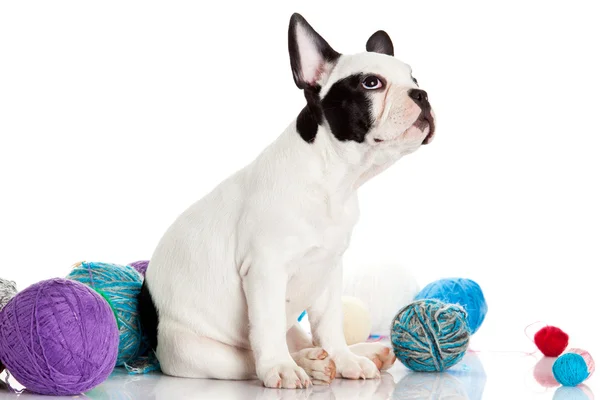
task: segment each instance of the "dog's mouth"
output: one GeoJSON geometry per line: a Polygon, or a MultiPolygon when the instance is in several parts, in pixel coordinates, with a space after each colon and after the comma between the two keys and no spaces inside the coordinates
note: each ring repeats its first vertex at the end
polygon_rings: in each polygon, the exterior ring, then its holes
{"type": "MultiPolygon", "coordinates": [[[[416,128],[423,132],[428,128],[428,133],[421,143],[422,144],[427,144],[431,142],[435,133],[435,121],[430,109],[428,110],[422,111],[418,118],[416,120],[411,126],[416,128]]],[[[378,138],[376,137],[372,140],[376,143],[380,143],[384,142],[384,139],[378,138]]],[[[394,139],[400,139],[404,136],[402,134],[394,139]]],[[[392,142],[395,140],[390,140],[387,142],[392,142]]]]}
{"type": "Polygon", "coordinates": [[[435,125],[433,117],[430,111],[423,111],[413,125],[422,131],[425,131],[425,129],[429,128],[429,132],[421,144],[426,144],[430,143],[433,138],[435,131],[435,125]]]}

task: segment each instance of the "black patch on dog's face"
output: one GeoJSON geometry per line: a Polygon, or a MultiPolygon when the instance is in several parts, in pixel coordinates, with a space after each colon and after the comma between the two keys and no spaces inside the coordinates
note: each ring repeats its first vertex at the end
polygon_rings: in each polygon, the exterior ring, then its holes
{"type": "Polygon", "coordinates": [[[363,89],[361,83],[364,76],[360,74],[355,74],[342,79],[332,85],[332,86],[321,102],[321,108],[334,136],[341,141],[355,141],[361,144],[364,140],[366,135],[372,127],[374,122],[371,113],[372,103],[367,92],[363,89]]]}
{"type": "Polygon", "coordinates": [[[152,349],[156,350],[157,346],[157,339],[159,318],[158,313],[146,283],[145,281],[142,286],[141,291],[138,297],[138,311],[143,334],[147,336],[150,345],[152,349]]]}
{"type": "Polygon", "coordinates": [[[314,142],[318,129],[319,122],[315,121],[315,119],[311,113],[308,105],[302,109],[297,118],[296,123],[296,128],[301,137],[308,143],[314,142]]]}
{"type": "Polygon", "coordinates": [[[318,125],[322,124],[323,118],[323,113],[320,102],[319,93],[321,88],[318,85],[314,88],[308,88],[304,90],[305,97],[307,101],[307,105],[302,110],[298,116],[296,122],[296,128],[300,135],[306,142],[310,143],[314,142],[318,129],[318,125]]]}

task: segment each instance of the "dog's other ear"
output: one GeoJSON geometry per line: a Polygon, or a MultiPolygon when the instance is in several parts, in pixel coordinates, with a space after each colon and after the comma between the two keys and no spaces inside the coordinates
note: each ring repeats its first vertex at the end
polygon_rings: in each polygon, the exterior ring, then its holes
{"type": "Polygon", "coordinates": [[[366,50],[369,52],[373,52],[394,56],[394,50],[392,41],[388,34],[384,30],[379,30],[372,35],[368,40],[366,46],[366,50]]]}
{"type": "Polygon", "coordinates": [[[301,89],[314,88],[319,80],[327,76],[331,71],[340,54],[333,50],[330,46],[308,23],[300,14],[294,13],[290,20],[288,36],[288,44],[291,66],[295,83],[301,89]]]}

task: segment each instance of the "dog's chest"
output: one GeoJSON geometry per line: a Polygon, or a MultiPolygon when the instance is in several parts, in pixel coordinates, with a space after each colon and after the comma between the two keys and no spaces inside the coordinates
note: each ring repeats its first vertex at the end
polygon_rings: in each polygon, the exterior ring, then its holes
{"type": "Polygon", "coordinates": [[[358,206],[356,198],[351,198],[341,209],[337,209],[332,213],[317,214],[311,221],[315,228],[312,232],[310,239],[311,245],[304,254],[290,265],[290,278],[288,284],[288,302],[292,309],[307,307],[323,290],[329,281],[331,273],[340,263],[341,259],[349,244],[353,228],[358,218],[358,206]]]}
{"type": "Polygon", "coordinates": [[[344,203],[326,207],[318,212],[316,212],[308,218],[309,223],[312,227],[310,241],[311,245],[300,260],[301,263],[311,264],[326,261],[332,258],[337,258],[341,257],[348,247],[352,232],[358,218],[358,203],[355,195],[344,203]]]}

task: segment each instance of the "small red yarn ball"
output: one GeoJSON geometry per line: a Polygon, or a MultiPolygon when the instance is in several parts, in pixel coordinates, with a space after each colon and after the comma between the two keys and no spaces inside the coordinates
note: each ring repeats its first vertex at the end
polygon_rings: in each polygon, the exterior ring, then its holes
{"type": "Polygon", "coordinates": [[[560,328],[552,326],[546,326],[539,330],[534,336],[534,341],[539,350],[547,357],[557,357],[563,353],[563,351],[567,348],[569,336],[563,331],[560,328]]]}

